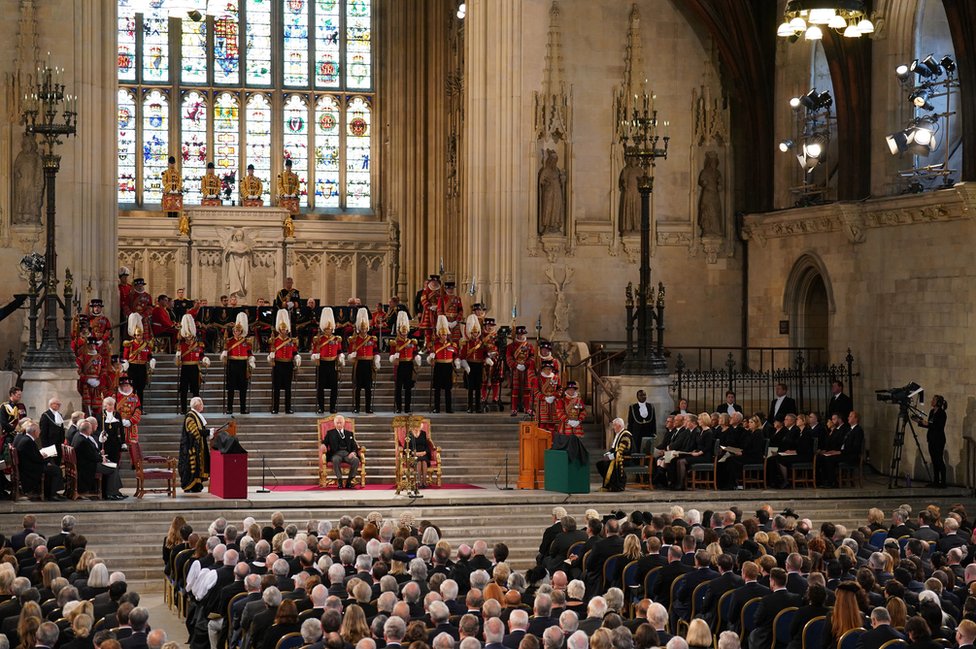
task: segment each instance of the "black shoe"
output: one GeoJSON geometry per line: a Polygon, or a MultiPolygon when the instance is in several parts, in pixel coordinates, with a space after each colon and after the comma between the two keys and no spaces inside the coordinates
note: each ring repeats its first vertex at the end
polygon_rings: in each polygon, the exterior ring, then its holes
{"type": "Polygon", "coordinates": [[[366,414],[374,414],[374,411],[372,409],[368,409],[366,412],[366,414]]]}
{"type": "Polygon", "coordinates": [[[68,499],[64,496],[59,494],[54,494],[51,498],[51,500],[56,501],[64,501],[68,499]]]}
{"type": "Polygon", "coordinates": [[[445,412],[449,414],[453,414],[453,409],[446,409],[446,411],[445,412]]]}
{"type": "Polygon", "coordinates": [[[355,414],[359,414],[360,410],[357,408],[358,409],[354,409],[353,412],[355,414]]]}
{"type": "Polygon", "coordinates": [[[318,414],[324,414],[325,410],[320,408],[316,410],[317,415],[318,414]]]}
{"type": "Polygon", "coordinates": [[[439,413],[440,411],[440,410],[436,408],[431,411],[434,413],[439,413]]]}
{"type": "Polygon", "coordinates": [[[465,411],[469,414],[472,414],[474,411],[470,408],[469,408],[465,411]]]}
{"type": "Polygon", "coordinates": [[[348,489],[353,489],[353,486],[352,479],[348,479],[345,484],[345,488],[348,489]]]}
{"type": "Polygon", "coordinates": [[[243,409],[241,412],[241,414],[249,414],[249,409],[243,409]]]}
{"type": "Polygon", "coordinates": [[[510,416],[512,417],[516,417],[518,414],[518,412],[514,410],[513,409],[510,416]]]}
{"type": "Polygon", "coordinates": [[[275,414],[275,415],[279,414],[279,411],[277,409],[273,409],[269,412],[271,412],[271,414],[275,414]]]}
{"type": "Polygon", "coordinates": [[[232,414],[232,411],[227,409],[226,408],[223,412],[223,414],[228,415],[232,414]]]}
{"type": "Polygon", "coordinates": [[[411,414],[412,412],[412,410],[408,408],[403,412],[406,414],[411,414]]]}
{"type": "Polygon", "coordinates": [[[337,481],[337,488],[341,490],[341,489],[345,489],[344,483],[340,480],[341,481],[337,481]]]}
{"type": "Polygon", "coordinates": [[[402,410],[398,408],[394,410],[395,415],[396,414],[401,414],[402,410]]]}
{"type": "Polygon", "coordinates": [[[286,414],[294,414],[294,410],[292,409],[287,409],[286,412],[286,414]]]}
{"type": "Polygon", "coordinates": [[[329,410],[330,414],[335,414],[337,413],[337,409],[331,409],[329,410]]]}

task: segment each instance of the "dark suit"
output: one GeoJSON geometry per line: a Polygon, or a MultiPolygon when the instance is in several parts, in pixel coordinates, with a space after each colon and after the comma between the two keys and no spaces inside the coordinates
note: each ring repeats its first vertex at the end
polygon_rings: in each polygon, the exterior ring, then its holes
{"type": "Polygon", "coordinates": [[[261,649],[264,645],[264,638],[268,631],[273,626],[278,607],[267,607],[265,610],[255,615],[250,624],[249,635],[249,645],[250,649],[261,649]]]}
{"type": "Polygon", "coordinates": [[[715,578],[708,584],[700,613],[709,624],[712,627],[716,621],[718,616],[718,605],[721,598],[725,593],[731,590],[742,586],[743,582],[742,577],[730,571],[715,578]]]}
{"type": "MultiPolygon", "coordinates": [[[[666,558],[659,553],[643,555],[637,562],[636,575],[636,582],[642,587],[647,574],[656,567],[663,567],[666,562],[666,558]]],[[[649,597],[649,594],[644,594],[645,597],[649,597]]]]}
{"type": "MultiPolygon", "coordinates": [[[[772,640],[772,630],[774,619],[779,612],[788,607],[799,607],[802,602],[801,597],[783,588],[765,595],[759,605],[756,612],[754,629],[749,637],[749,649],[770,649],[772,640]]],[[[777,645],[783,647],[788,643],[789,638],[783,638],[777,645]]]]}
{"type": "Polygon", "coordinates": [[[64,424],[55,424],[53,412],[48,408],[40,417],[39,423],[41,447],[46,447],[52,445],[56,445],[57,454],[56,458],[52,458],[56,463],[60,464],[62,451],[61,446],[65,440],[64,424]]]}
{"type": "Polygon", "coordinates": [[[795,613],[791,623],[790,632],[791,639],[788,645],[787,649],[802,649],[802,632],[806,624],[813,618],[827,615],[831,609],[826,606],[817,606],[807,605],[799,608],[795,613]]]}
{"type": "Polygon", "coordinates": [[[134,632],[134,630],[130,636],[120,642],[122,649],[148,649],[147,640],[147,631],[134,632]]]}
{"type": "Polygon", "coordinates": [[[75,449],[78,473],[78,490],[82,493],[91,493],[95,491],[96,485],[95,473],[102,473],[102,487],[103,495],[108,496],[119,494],[122,485],[117,469],[113,469],[102,464],[101,451],[97,441],[92,437],[79,434],[74,439],[73,448],[75,449]]]}
{"type": "Polygon", "coordinates": [[[555,537],[549,546],[548,552],[545,556],[545,565],[551,574],[558,570],[566,568],[565,560],[569,549],[576,543],[582,542],[586,542],[586,532],[582,530],[576,530],[571,532],[562,532],[555,537]]]}
{"type": "Polygon", "coordinates": [[[798,573],[788,573],[786,587],[788,591],[802,597],[806,594],[808,586],[807,579],[798,573]]]}
{"type": "Polygon", "coordinates": [[[538,554],[541,559],[549,555],[550,547],[555,538],[562,533],[562,526],[561,521],[556,521],[544,531],[540,544],[538,554]]]}
{"type": "Polygon", "coordinates": [[[452,637],[456,643],[459,641],[459,628],[448,623],[443,623],[436,626],[428,632],[428,642],[432,647],[434,639],[441,633],[446,633],[452,637]]]}
{"type": "Polygon", "coordinates": [[[764,597],[770,593],[770,589],[757,582],[749,582],[736,589],[731,598],[729,612],[728,628],[733,631],[740,632],[741,613],[744,605],[750,600],[757,597],[764,597]]]}
{"type": "Polygon", "coordinates": [[[63,489],[63,481],[57,465],[49,462],[42,456],[36,440],[29,435],[22,435],[15,446],[18,456],[21,488],[24,493],[39,494],[41,489],[42,476],[46,476],[45,496],[49,498],[54,492],[63,489]]]}
{"type": "Polygon", "coordinates": [[[672,584],[677,577],[690,571],[690,567],[680,561],[673,561],[662,567],[654,586],[653,600],[661,604],[667,609],[670,604],[670,592],[672,584]]]}
{"type": "Polygon", "coordinates": [[[941,536],[938,531],[928,526],[924,526],[919,528],[912,536],[915,538],[930,542],[936,542],[940,540],[941,536]]]}
{"type": "Polygon", "coordinates": [[[957,533],[950,533],[938,540],[937,545],[938,550],[944,554],[946,554],[952,549],[956,547],[961,547],[966,545],[965,539],[957,533]]]}
{"type": "Polygon", "coordinates": [[[798,410],[795,400],[788,395],[784,397],[779,409],[776,411],[776,403],[777,399],[773,399],[770,404],[768,418],[768,422],[777,421],[784,422],[786,414],[797,414],[798,410]]]}
{"type": "Polygon", "coordinates": [[[851,397],[842,392],[833,396],[829,402],[827,415],[829,419],[835,414],[840,415],[841,421],[846,422],[849,414],[853,409],[853,403],[851,397]]]}
{"type": "Polygon", "coordinates": [[[673,628],[676,628],[677,618],[689,620],[693,593],[696,587],[701,584],[712,580],[718,577],[719,573],[708,567],[698,567],[688,573],[679,584],[675,594],[676,600],[673,604],[674,621],[673,628]]]}
{"type": "Polygon", "coordinates": [[[905,636],[889,624],[882,624],[875,628],[869,630],[859,636],[856,649],[879,649],[884,644],[895,639],[906,640],[905,636]]]}
{"type": "Polygon", "coordinates": [[[844,463],[854,465],[858,464],[863,453],[864,445],[864,432],[861,426],[858,424],[850,428],[845,438],[841,451],[840,460],[844,463]]]}
{"type": "Polygon", "coordinates": [[[545,630],[550,627],[558,625],[558,619],[550,617],[543,617],[531,616],[529,619],[529,624],[527,629],[527,633],[535,636],[541,638],[545,630]]]}
{"type": "Polygon", "coordinates": [[[527,633],[523,630],[515,630],[505,636],[502,644],[509,649],[518,649],[519,645],[527,633]]]}
{"type": "Polygon", "coordinates": [[[585,581],[588,593],[595,593],[599,586],[605,562],[610,556],[621,553],[623,549],[623,538],[618,535],[612,535],[601,540],[596,544],[587,561],[587,573],[585,581]]]}

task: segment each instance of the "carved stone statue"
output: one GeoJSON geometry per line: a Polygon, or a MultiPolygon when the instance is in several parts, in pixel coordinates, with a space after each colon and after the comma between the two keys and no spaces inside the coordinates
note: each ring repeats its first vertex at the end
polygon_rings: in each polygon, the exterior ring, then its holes
{"type": "Polygon", "coordinates": [[[14,162],[13,173],[13,204],[12,223],[19,225],[39,225],[41,221],[41,212],[43,184],[43,166],[36,142],[33,136],[25,134],[22,139],[22,147],[14,162]]]}
{"type": "Polygon", "coordinates": [[[638,181],[644,171],[632,161],[628,159],[625,167],[621,170],[619,181],[620,200],[618,229],[621,236],[639,232],[641,225],[641,213],[639,185],[638,181]]]}
{"type": "Polygon", "coordinates": [[[700,189],[698,221],[702,236],[724,236],[725,231],[722,198],[722,175],[718,168],[719,160],[717,153],[709,150],[706,154],[704,166],[699,175],[698,182],[700,189]]]}
{"type": "Polygon", "coordinates": [[[252,252],[255,242],[244,228],[236,228],[228,233],[229,229],[219,232],[223,251],[223,264],[225,271],[225,278],[224,285],[228,296],[243,298],[247,297],[250,281],[252,252]]]}
{"type": "Polygon", "coordinates": [[[555,341],[566,341],[570,340],[568,333],[569,329],[570,307],[567,299],[566,288],[571,281],[574,272],[573,268],[566,268],[561,281],[557,280],[552,265],[546,269],[546,277],[554,289],[555,297],[553,309],[553,329],[551,339],[555,341]]]}
{"type": "Polygon", "coordinates": [[[562,233],[565,219],[565,180],[563,171],[558,167],[558,153],[550,148],[546,153],[545,161],[538,175],[539,209],[539,234],[562,233]]]}

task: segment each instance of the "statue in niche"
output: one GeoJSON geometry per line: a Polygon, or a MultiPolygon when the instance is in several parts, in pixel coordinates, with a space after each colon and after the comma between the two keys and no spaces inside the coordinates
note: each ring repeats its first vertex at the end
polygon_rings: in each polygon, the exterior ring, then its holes
{"type": "Polygon", "coordinates": [[[545,273],[549,282],[553,287],[555,295],[553,310],[553,320],[552,341],[569,341],[568,333],[569,329],[570,307],[567,298],[567,292],[566,288],[571,282],[574,272],[572,268],[565,268],[562,280],[557,280],[552,265],[546,269],[545,273]]]}
{"type": "Polygon", "coordinates": [[[700,189],[698,216],[698,223],[702,236],[724,236],[724,219],[722,201],[722,175],[718,168],[719,164],[718,153],[709,150],[706,154],[704,166],[699,175],[698,182],[700,189]]]}
{"type": "Polygon", "coordinates": [[[641,225],[641,211],[639,185],[639,179],[644,171],[631,159],[627,159],[625,167],[621,170],[619,180],[620,201],[618,229],[621,236],[639,232],[641,225]]]}
{"type": "Polygon", "coordinates": [[[13,203],[12,223],[19,225],[39,225],[41,221],[41,208],[43,197],[43,167],[36,141],[32,135],[25,134],[22,139],[22,147],[14,162],[13,171],[13,186],[14,190],[13,203]]]}
{"type": "Polygon", "coordinates": [[[555,233],[559,235],[563,231],[565,211],[565,179],[563,171],[558,167],[558,155],[555,150],[547,149],[545,161],[538,175],[539,209],[539,223],[538,230],[540,235],[555,233]]]}
{"type": "Polygon", "coordinates": [[[228,296],[243,298],[247,297],[250,282],[252,251],[256,243],[248,232],[242,228],[228,229],[219,232],[223,250],[224,286],[228,296]]]}

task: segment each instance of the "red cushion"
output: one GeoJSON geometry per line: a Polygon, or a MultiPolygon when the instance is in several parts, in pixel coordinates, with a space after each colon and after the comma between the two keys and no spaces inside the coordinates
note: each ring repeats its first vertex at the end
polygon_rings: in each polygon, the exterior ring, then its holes
{"type": "Polygon", "coordinates": [[[173,476],[173,471],[166,469],[145,469],[143,472],[143,477],[151,479],[158,479],[169,478],[173,476]]]}

